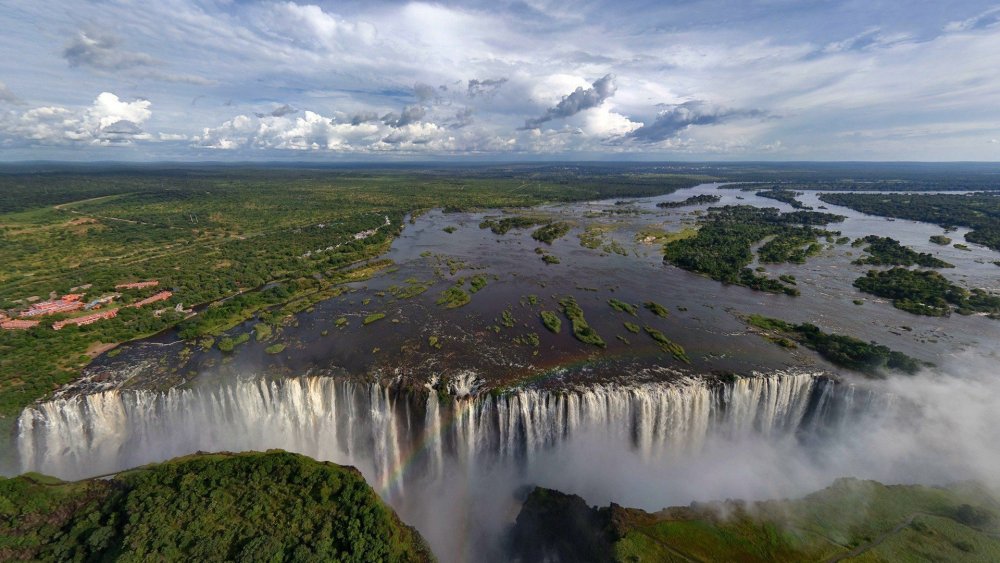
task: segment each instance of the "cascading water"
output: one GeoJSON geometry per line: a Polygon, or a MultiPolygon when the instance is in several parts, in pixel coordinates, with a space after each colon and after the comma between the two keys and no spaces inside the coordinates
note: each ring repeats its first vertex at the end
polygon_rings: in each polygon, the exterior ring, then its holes
{"type": "Polygon", "coordinates": [[[727,383],[692,378],[631,386],[599,385],[562,391],[522,389],[500,394],[467,394],[476,387],[465,379],[451,385],[460,391],[447,396],[327,377],[305,377],[274,380],[247,378],[229,381],[215,388],[175,389],[165,392],[116,390],[49,401],[24,410],[18,422],[18,447],[22,469],[68,478],[80,478],[119,470],[198,451],[283,449],[360,467],[387,496],[399,494],[410,479],[439,477],[447,462],[488,466],[506,462],[528,465],[534,456],[586,432],[600,432],[611,440],[626,442],[643,458],[654,458],[667,452],[694,453],[713,435],[734,438],[754,434],[765,437],[782,437],[840,427],[871,399],[857,400],[855,388],[815,375],[776,374],[738,379],[727,383]]]}

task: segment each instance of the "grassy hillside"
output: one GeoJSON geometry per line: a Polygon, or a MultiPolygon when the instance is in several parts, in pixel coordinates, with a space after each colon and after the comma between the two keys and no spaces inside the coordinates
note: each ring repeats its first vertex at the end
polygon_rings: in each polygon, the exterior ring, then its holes
{"type": "Polygon", "coordinates": [[[202,561],[433,561],[432,555],[417,532],[400,522],[391,509],[382,503],[357,470],[278,451],[263,453],[194,455],[121,473],[112,478],[68,483],[35,474],[0,480],[0,561],[150,561],[179,560],[202,561]]]}
{"type": "Polygon", "coordinates": [[[579,497],[541,488],[535,489],[527,499],[509,539],[513,555],[526,561],[555,557],[565,561],[855,561],[878,562],[905,561],[1000,561],[1000,503],[981,488],[970,483],[944,488],[917,486],[886,486],[876,482],[842,478],[828,488],[800,499],[748,503],[733,501],[668,508],[655,514],[613,505],[607,508],[591,508],[579,497]]]}

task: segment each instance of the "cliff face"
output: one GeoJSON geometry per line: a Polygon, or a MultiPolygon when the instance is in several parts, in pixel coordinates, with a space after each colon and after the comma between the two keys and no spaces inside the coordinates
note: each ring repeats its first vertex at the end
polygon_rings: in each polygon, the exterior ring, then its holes
{"type": "Polygon", "coordinates": [[[800,499],[749,503],[733,501],[668,508],[655,513],[613,505],[605,508],[590,507],[580,497],[538,487],[529,494],[505,544],[511,559],[524,562],[615,561],[837,561],[892,561],[907,560],[1000,561],[1000,502],[982,487],[966,483],[945,488],[918,486],[886,486],[876,482],[842,478],[829,487],[800,499]]]}
{"type": "Polygon", "coordinates": [[[264,453],[228,454],[199,454],[120,473],[112,478],[65,482],[35,474],[0,480],[0,560],[124,560],[274,561],[309,560],[425,562],[435,560],[418,532],[402,523],[374,492],[356,469],[315,461],[297,454],[275,451],[264,453]]]}

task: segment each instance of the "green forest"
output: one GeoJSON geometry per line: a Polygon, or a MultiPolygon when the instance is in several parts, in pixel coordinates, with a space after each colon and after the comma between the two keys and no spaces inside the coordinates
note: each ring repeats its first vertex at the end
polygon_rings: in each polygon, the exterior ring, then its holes
{"type": "Polygon", "coordinates": [[[0,560],[7,561],[296,561],[417,562],[435,560],[419,533],[402,523],[367,484],[357,469],[319,462],[295,454],[273,451],[265,453],[225,454],[199,454],[119,473],[112,478],[67,482],[34,474],[0,480],[0,560]]]}
{"type": "Polygon", "coordinates": [[[759,208],[751,206],[726,206],[709,209],[707,214],[700,219],[700,227],[695,236],[672,241],[664,245],[664,261],[684,269],[704,274],[718,281],[768,292],[798,295],[799,290],[780,281],[759,274],[748,268],[754,258],[752,246],[770,237],[757,253],[762,263],[803,263],[811,255],[819,251],[817,237],[833,234],[815,227],[844,220],[842,216],[808,211],[782,213],[774,208],[759,208]]]}

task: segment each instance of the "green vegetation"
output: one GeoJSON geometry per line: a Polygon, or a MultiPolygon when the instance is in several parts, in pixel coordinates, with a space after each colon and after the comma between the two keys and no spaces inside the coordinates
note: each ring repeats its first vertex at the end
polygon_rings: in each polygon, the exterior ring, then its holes
{"type": "Polygon", "coordinates": [[[503,235],[513,229],[518,229],[532,227],[544,221],[532,217],[515,216],[512,217],[508,217],[498,220],[487,219],[482,221],[478,226],[482,229],[489,228],[494,234],[503,235]]]}
{"type": "Polygon", "coordinates": [[[623,322],[625,329],[632,333],[638,334],[641,330],[639,325],[634,323],[628,322],[623,322]]]}
{"type": "Polygon", "coordinates": [[[272,327],[265,323],[256,323],[254,326],[253,331],[257,342],[261,342],[270,338],[273,332],[272,327]]]}
{"type": "Polygon", "coordinates": [[[471,298],[469,294],[464,291],[460,286],[452,286],[441,293],[441,295],[436,303],[445,307],[446,308],[455,308],[463,306],[471,302],[471,298]]]}
{"type": "Polygon", "coordinates": [[[815,351],[831,363],[869,375],[878,376],[887,369],[913,374],[926,364],[899,352],[873,342],[869,343],[849,336],[825,333],[813,324],[805,323],[796,325],[772,318],[752,314],[745,318],[748,324],[765,332],[769,339],[785,347],[790,347],[785,339],[791,339],[815,351]]]}
{"type": "Polygon", "coordinates": [[[692,196],[680,201],[667,201],[658,203],[656,207],[663,208],[678,208],[688,206],[717,203],[721,200],[721,196],[710,194],[701,194],[699,195],[692,196]]]}
{"type": "Polygon", "coordinates": [[[608,299],[608,304],[615,310],[629,314],[633,316],[637,316],[638,311],[638,307],[634,305],[620,300],[615,298],[608,299]]]}
{"type": "Polygon", "coordinates": [[[486,277],[481,275],[477,275],[470,279],[470,287],[469,292],[474,294],[484,288],[489,283],[486,277]]]}
{"type": "Polygon", "coordinates": [[[536,230],[531,235],[533,239],[549,244],[567,234],[571,228],[569,224],[564,222],[554,222],[543,226],[536,230]]]}
{"type": "Polygon", "coordinates": [[[841,478],[825,489],[799,499],[751,502],[732,500],[668,508],[655,513],[613,505],[606,508],[590,508],[582,498],[539,487],[533,490],[523,505],[509,539],[510,557],[528,561],[543,559],[586,562],[685,561],[793,562],[810,561],[991,561],[1000,559],[1000,504],[987,489],[970,483],[941,487],[913,485],[886,486],[873,481],[841,478]]]}
{"type": "Polygon", "coordinates": [[[695,236],[670,242],[664,246],[664,260],[678,267],[700,273],[722,282],[744,286],[763,291],[798,295],[798,290],[773,279],[758,275],[747,267],[753,260],[752,245],[771,237],[759,250],[761,260],[768,262],[804,262],[805,258],[816,251],[815,241],[818,235],[827,233],[812,227],[844,220],[842,216],[808,211],[781,213],[772,208],[757,208],[749,206],[727,206],[710,209],[708,214],[701,219],[701,226],[695,236]]]}
{"type": "Polygon", "coordinates": [[[269,346],[264,349],[265,353],[272,355],[280,354],[281,352],[285,350],[286,346],[284,343],[277,343],[269,346]]]}
{"type": "Polygon", "coordinates": [[[560,259],[556,256],[549,254],[544,254],[542,257],[543,262],[551,265],[560,263],[560,259]]]}
{"type": "Polygon", "coordinates": [[[457,231],[457,227],[453,226],[448,226],[444,228],[443,227],[443,231],[449,234],[451,234],[457,231]]]}
{"type": "Polygon", "coordinates": [[[431,561],[435,559],[418,533],[400,522],[393,512],[382,502],[356,469],[318,462],[293,454],[274,451],[266,453],[224,454],[200,454],[120,473],[112,478],[68,483],[34,474],[0,480],[0,559],[7,561],[179,561],[431,561]]]}
{"type": "Polygon", "coordinates": [[[683,347],[669,339],[660,331],[647,325],[644,328],[645,332],[658,343],[663,351],[671,354],[676,359],[685,363],[691,363],[691,359],[687,356],[683,347]]]}
{"type": "Polygon", "coordinates": [[[516,322],[510,309],[506,309],[502,312],[499,324],[507,328],[512,328],[515,326],[516,322]]]}
{"type": "Polygon", "coordinates": [[[968,291],[954,284],[937,272],[893,268],[886,271],[869,271],[865,276],[855,280],[854,286],[864,292],[890,299],[894,307],[915,314],[930,316],[947,316],[954,308],[959,314],[986,313],[995,317],[1000,315],[1000,297],[979,289],[968,291]]]}
{"type": "Polygon", "coordinates": [[[942,235],[932,235],[929,239],[930,242],[939,245],[946,246],[952,243],[952,239],[946,236],[942,235]]]}
{"type": "Polygon", "coordinates": [[[442,349],[442,344],[438,336],[432,335],[428,337],[428,344],[431,348],[438,349],[442,349]]]}
{"type": "Polygon", "coordinates": [[[386,313],[376,312],[378,313],[373,313],[366,316],[363,320],[363,325],[368,325],[382,319],[386,317],[386,313]]]}
{"type": "Polygon", "coordinates": [[[596,249],[600,248],[604,253],[609,254],[615,253],[620,255],[627,256],[628,252],[621,244],[613,240],[607,240],[605,235],[612,231],[612,227],[607,225],[591,224],[582,232],[578,236],[581,246],[591,249],[596,249]]]}
{"type": "Polygon", "coordinates": [[[559,301],[563,313],[571,322],[573,334],[578,340],[587,344],[591,344],[602,348],[606,347],[606,343],[586,321],[583,311],[572,296],[567,296],[559,301]]]}
{"type": "Polygon", "coordinates": [[[796,209],[801,209],[808,210],[812,208],[795,199],[803,193],[784,189],[776,186],[768,189],[756,192],[755,196],[771,199],[785,203],[796,209]]]}
{"type": "Polygon", "coordinates": [[[983,245],[1000,252],[1000,197],[988,193],[966,194],[862,194],[836,193],[822,195],[821,199],[826,202],[845,206],[860,212],[889,217],[906,219],[931,223],[947,228],[957,226],[963,226],[972,229],[964,238],[969,242],[983,245]]]}
{"type": "Polygon", "coordinates": [[[959,250],[966,251],[971,251],[970,247],[964,244],[958,243],[954,243],[953,247],[959,250]]]}
{"type": "MultiPolygon", "coordinates": [[[[24,406],[74,378],[91,359],[83,354],[96,343],[113,344],[141,338],[175,326],[183,339],[216,336],[273,308],[286,315],[338,294],[346,282],[361,281],[391,264],[373,259],[385,252],[401,228],[406,213],[442,207],[447,210],[526,207],[544,203],[660,195],[697,184],[704,179],[664,174],[546,168],[488,168],[435,172],[229,167],[204,166],[193,169],[120,168],[87,172],[5,172],[0,177],[0,311],[22,311],[28,298],[88,285],[87,300],[112,292],[117,283],[154,279],[175,295],[161,305],[120,311],[117,318],[53,332],[48,317],[42,326],[26,331],[0,331],[0,417],[8,421],[24,406]],[[200,307],[196,316],[186,320],[173,306],[200,307]],[[153,314],[160,307],[169,309],[158,317],[153,314]]],[[[130,294],[123,301],[141,298],[130,294]]]]}
{"type": "Polygon", "coordinates": [[[561,331],[562,321],[556,314],[550,311],[541,311],[540,316],[545,327],[550,331],[557,334],[561,331]]]}
{"type": "Polygon", "coordinates": [[[644,308],[645,308],[655,315],[663,318],[667,318],[669,316],[669,312],[666,308],[659,304],[653,301],[648,301],[643,304],[644,308]]]}
{"type": "Polygon", "coordinates": [[[954,266],[927,253],[918,253],[907,247],[903,246],[895,239],[873,235],[869,235],[861,239],[869,245],[864,249],[870,256],[853,261],[856,265],[886,265],[909,266],[916,265],[931,268],[953,268],[954,266]]]}

